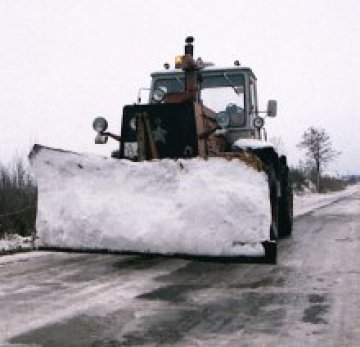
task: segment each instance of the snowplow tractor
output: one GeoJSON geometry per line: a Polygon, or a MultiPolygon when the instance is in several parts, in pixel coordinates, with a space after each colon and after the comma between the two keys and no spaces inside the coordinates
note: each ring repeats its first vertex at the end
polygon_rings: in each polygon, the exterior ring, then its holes
{"type": "MultiPolygon", "coordinates": [[[[263,118],[257,104],[256,77],[250,68],[242,67],[237,63],[232,67],[220,69],[200,58],[194,59],[193,38],[186,38],[185,53],[175,59],[175,69],[153,72],[149,97],[146,103],[127,105],[123,108],[121,134],[109,132],[105,118],[96,118],[92,126],[96,132],[95,144],[106,143],[110,137],[118,144],[111,158],[71,152],[35,145],[29,156],[38,182],[37,243],[38,249],[55,249],[75,251],[142,253],[234,259],[245,257],[260,257],[271,263],[276,263],[278,239],[290,235],[292,226],[292,194],[286,157],[279,155],[273,146],[267,141],[263,118]]],[[[276,101],[271,100],[265,113],[272,117],[276,116],[276,101]]]]}

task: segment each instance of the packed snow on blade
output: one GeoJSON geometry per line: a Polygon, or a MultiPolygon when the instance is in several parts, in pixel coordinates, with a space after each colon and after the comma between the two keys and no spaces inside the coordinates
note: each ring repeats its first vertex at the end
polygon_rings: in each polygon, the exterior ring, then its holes
{"type": "Polygon", "coordinates": [[[38,186],[37,238],[36,245],[41,248],[57,248],[91,250],[127,251],[169,254],[184,254],[214,256],[263,255],[263,248],[260,243],[269,239],[269,227],[271,223],[271,213],[267,177],[264,172],[258,172],[238,160],[227,160],[223,158],[210,158],[206,160],[199,158],[173,160],[169,159],[146,161],[136,163],[125,159],[119,160],[91,155],[79,154],[43,147],[36,145],[30,157],[38,186]]]}

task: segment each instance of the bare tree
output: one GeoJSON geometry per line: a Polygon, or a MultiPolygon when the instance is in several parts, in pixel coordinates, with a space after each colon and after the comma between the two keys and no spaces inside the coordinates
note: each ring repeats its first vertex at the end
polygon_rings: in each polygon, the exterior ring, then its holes
{"type": "Polygon", "coordinates": [[[317,192],[320,192],[320,184],[321,174],[324,167],[331,161],[337,157],[341,153],[333,149],[330,137],[326,132],[325,129],[312,127],[310,127],[303,133],[301,142],[297,146],[306,150],[306,155],[313,168],[315,172],[316,178],[316,186],[317,192]]]}

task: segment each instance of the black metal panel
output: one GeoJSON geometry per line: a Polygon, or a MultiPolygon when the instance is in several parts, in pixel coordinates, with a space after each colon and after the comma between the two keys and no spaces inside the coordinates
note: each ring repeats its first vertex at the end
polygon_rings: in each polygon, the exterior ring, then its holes
{"type": "Polygon", "coordinates": [[[158,151],[159,158],[176,158],[193,157],[198,155],[198,146],[194,111],[194,107],[192,103],[170,103],[168,104],[127,105],[123,108],[123,115],[121,137],[121,157],[124,158],[136,159],[136,143],[137,139],[136,134],[136,117],[140,114],[145,115],[149,120],[152,135],[158,151]]]}

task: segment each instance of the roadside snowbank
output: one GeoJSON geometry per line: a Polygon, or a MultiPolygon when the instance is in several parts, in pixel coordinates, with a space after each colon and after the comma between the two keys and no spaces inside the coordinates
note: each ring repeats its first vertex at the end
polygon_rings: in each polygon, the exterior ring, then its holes
{"type": "Polygon", "coordinates": [[[40,147],[31,160],[38,184],[37,246],[83,249],[100,249],[183,254],[221,256],[257,253],[262,250],[261,242],[269,239],[269,226],[271,221],[268,185],[266,175],[255,171],[241,162],[229,161],[219,158],[212,158],[206,161],[198,158],[177,161],[167,160],[136,163],[125,160],[116,160],[90,155],[83,155],[40,147]]]}
{"type": "Polygon", "coordinates": [[[16,251],[27,251],[32,249],[32,238],[30,237],[23,237],[19,235],[15,234],[10,234],[12,235],[7,235],[2,239],[0,239],[0,255],[5,254],[16,251]]]}
{"type": "Polygon", "coordinates": [[[346,189],[345,190],[331,193],[316,194],[294,195],[294,216],[297,217],[303,215],[312,211],[319,208],[323,207],[332,203],[339,199],[349,196],[356,192],[360,190],[360,185],[354,185],[356,186],[351,186],[346,189]]]}

